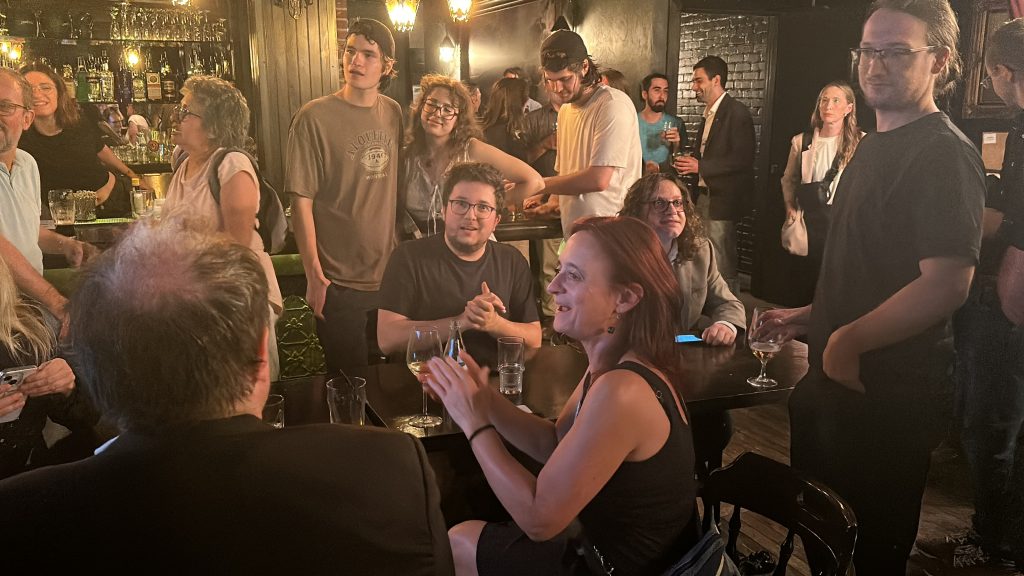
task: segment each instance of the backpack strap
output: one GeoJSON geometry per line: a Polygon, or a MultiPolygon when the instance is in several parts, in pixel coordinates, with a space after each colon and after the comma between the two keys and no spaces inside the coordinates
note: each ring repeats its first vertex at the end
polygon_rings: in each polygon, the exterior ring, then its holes
{"type": "Polygon", "coordinates": [[[219,179],[219,168],[227,154],[234,152],[240,153],[246,156],[249,160],[255,173],[257,189],[259,190],[260,184],[260,175],[257,161],[245,150],[238,148],[222,148],[214,152],[210,160],[210,166],[208,176],[208,183],[211,193],[219,206],[220,202],[220,193],[221,183],[219,179]]]}
{"type": "Polygon", "coordinates": [[[811,144],[813,139],[813,132],[804,132],[802,135],[802,146],[801,151],[805,151],[809,150],[811,144]]]}

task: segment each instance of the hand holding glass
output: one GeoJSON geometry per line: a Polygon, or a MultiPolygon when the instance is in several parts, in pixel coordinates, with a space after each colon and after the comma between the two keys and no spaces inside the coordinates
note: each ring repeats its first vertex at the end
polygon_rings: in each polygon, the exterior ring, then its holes
{"type": "Polygon", "coordinates": [[[773,338],[765,335],[758,335],[759,329],[763,321],[762,315],[771,308],[765,307],[755,307],[751,318],[751,322],[747,332],[748,347],[761,364],[759,376],[747,378],[747,382],[753,386],[760,388],[768,388],[777,386],[778,382],[766,376],[766,364],[775,354],[781,350],[782,345],[773,338]]]}
{"type": "MultiPolygon", "coordinates": [[[[428,372],[427,362],[432,358],[442,356],[442,350],[438,330],[433,326],[414,326],[409,338],[407,349],[407,365],[422,386],[423,378],[428,372]]],[[[422,428],[437,426],[443,422],[443,418],[428,413],[428,397],[426,391],[422,392],[422,413],[413,417],[408,421],[409,425],[422,428]]]]}

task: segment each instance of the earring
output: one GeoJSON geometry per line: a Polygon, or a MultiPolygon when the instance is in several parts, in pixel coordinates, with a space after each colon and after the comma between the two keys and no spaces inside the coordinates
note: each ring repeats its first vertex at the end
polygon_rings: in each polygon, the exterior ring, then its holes
{"type": "MultiPolygon", "coordinates": [[[[614,333],[616,329],[616,325],[614,324],[610,326],[606,330],[608,334],[614,334],[614,333]]],[[[621,314],[617,312],[613,314],[616,324],[621,318],[621,314]]]]}

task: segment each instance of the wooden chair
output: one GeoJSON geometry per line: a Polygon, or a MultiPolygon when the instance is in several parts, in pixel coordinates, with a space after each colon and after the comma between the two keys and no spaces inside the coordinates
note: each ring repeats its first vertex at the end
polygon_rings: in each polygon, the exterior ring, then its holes
{"type": "Polygon", "coordinates": [[[788,529],[787,535],[779,550],[779,560],[773,576],[783,576],[794,548],[794,536],[798,535],[802,542],[812,574],[816,576],[845,576],[852,560],[857,531],[856,518],[850,506],[829,488],[818,482],[808,479],[790,467],[758,454],[748,452],[742,454],[732,463],[711,473],[703,489],[702,497],[705,503],[705,530],[714,514],[708,514],[709,503],[725,502],[735,505],[730,519],[727,552],[738,564],[736,545],[741,529],[741,508],[746,509],[772,520],[788,529]]]}

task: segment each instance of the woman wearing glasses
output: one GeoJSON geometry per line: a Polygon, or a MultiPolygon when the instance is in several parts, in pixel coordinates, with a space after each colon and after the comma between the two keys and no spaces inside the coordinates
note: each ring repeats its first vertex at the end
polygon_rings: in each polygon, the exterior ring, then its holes
{"type": "Polygon", "coordinates": [[[667,173],[647,174],[632,185],[628,191],[620,215],[633,217],[648,223],[655,231],[675,273],[683,300],[680,329],[693,330],[703,327],[702,338],[709,345],[732,345],[738,330],[746,327],[744,306],[729,289],[718,269],[714,251],[704,231],[703,224],[688,194],[684,194],[685,186],[674,176],[667,173]]]}
{"type": "Polygon", "coordinates": [[[182,89],[183,98],[176,112],[174,142],[186,156],[177,166],[167,190],[162,214],[185,213],[206,220],[211,230],[226,233],[233,241],[254,250],[265,272],[269,287],[271,314],[269,342],[271,378],[276,380],[278,363],[274,324],[282,309],[282,299],[271,260],[258,233],[256,216],[260,200],[259,182],[255,168],[247,155],[238,151],[216,154],[221,149],[242,149],[248,133],[250,115],[246,100],[239,90],[225,80],[210,76],[193,76],[186,81],[182,89]],[[214,197],[210,185],[213,170],[220,187],[219,199],[214,197]]]}
{"type": "Polygon", "coordinates": [[[510,202],[517,202],[540,191],[545,186],[542,177],[525,163],[482,141],[480,131],[475,118],[470,112],[470,97],[464,86],[456,80],[443,75],[425,75],[420,83],[421,95],[414,106],[406,141],[406,164],[405,179],[407,212],[411,220],[406,227],[406,232],[412,235],[431,235],[441,231],[444,225],[440,189],[443,176],[452,165],[463,162],[480,162],[492,165],[511,183],[507,192],[510,202]]]}
{"type": "Polygon", "coordinates": [[[856,99],[850,86],[842,81],[835,81],[824,86],[819,93],[811,118],[811,130],[793,137],[787,165],[781,181],[786,210],[785,228],[803,219],[807,233],[807,250],[790,277],[789,297],[793,305],[809,304],[813,298],[829,223],[828,214],[843,170],[853,155],[863,135],[858,126],[856,116],[856,99]]]}
{"type": "Polygon", "coordinates": [[[32,155],[38,164],[44,211],[47,210],[47,192],[52,189],[92,190],[97,192],[97,214],[105,216],[126,216],[130,213],[129,192],[134,173],[116,157],[111,149],[102,142],[98,126],[85,120],[72,94],[68,92],[65,83],[48,65],[33,62],[20,70],[33,89],[33,107],[35,118],[30,128],[24,132],[18,146],[32,155]]]}

